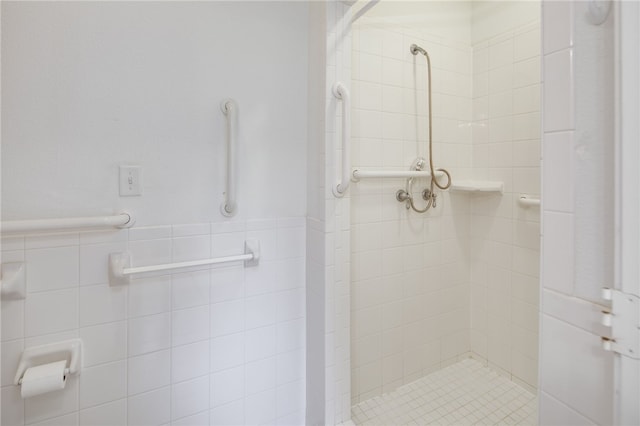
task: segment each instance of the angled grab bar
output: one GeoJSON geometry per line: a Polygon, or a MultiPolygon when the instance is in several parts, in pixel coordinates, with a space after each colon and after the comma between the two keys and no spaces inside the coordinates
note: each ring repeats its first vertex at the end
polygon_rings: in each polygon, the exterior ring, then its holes
{"type": "Polygon", "coordinates": [[[342,131],[342,168],[341,176],[338,180],[337,185],[332,188],[334,196],[338,197],[342,197],[345,193],[349,186],[351,173],[351,166],[350,153],[351,149],[350,138],[351,133],[350,102],[350,94],[347,88],[342,83],[338,82],[334,84],[332,89],[334,96],[338,99],[342,100],[342,116],[343,120],[342,131]]]}
{"type": "Polygon", "coordinates": [[[112,253],[109,256],[109,282],[111,286],[116,285],[129,284],[131,275],[143,273],[165,271],[201,266],[243,261],[245,266],[253,266],[258,265],[260,257],[260,245],[258,240],[245,240],[244,254],[223,257],[180,262],[164,264],[135,267],[131,267],[131,257],[128,252],[112,253]]]}
{"type": "Polygon", "coordinates": [[[135,222],[135,218],[129,213],[124,212],[110,216],[97,216],[85,217],[63,218],[10,221],[1,222],[1,233],[14,233],[64,230],[94,228],[102,228],[109,227],[126,228],[131,227],[135,222]]]}
{"type": "Polygon", "coordinates": [[[226,189],[223,202],[220,207],[220,211],[224,216],[229,217],[236,215],[236,173],[235,169],[236,159],[236,119],[237,103],[232,99],[224,99],[221,104],[221,109],[226,118],[226,144],[227,148],[226,177],[226,189]]]}

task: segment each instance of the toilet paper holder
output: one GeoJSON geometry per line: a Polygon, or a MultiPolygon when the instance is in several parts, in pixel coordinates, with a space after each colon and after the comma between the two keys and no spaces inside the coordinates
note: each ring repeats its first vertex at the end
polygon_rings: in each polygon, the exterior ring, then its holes
{"type": "Polygon", "coordinates": [[[65,373],[69,375],[79,375],[82,368],[82,340],[78,338],[54,343],[26,348],[23,352],[20,360],[14,381],[14,385],[20,385],[23,377],[27,369],[37,366],[58,361],[66,360],[67,366],[65,373]]]}

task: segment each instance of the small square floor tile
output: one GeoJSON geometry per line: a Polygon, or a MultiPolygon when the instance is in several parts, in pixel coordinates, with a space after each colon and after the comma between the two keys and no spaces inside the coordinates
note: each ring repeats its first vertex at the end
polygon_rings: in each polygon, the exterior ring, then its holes
{"type": "Polygon", "coordinates": [[[521,425],[532,426],[537,424],[537,398],[527,390],[473,359],[465,359],[401,387],[392,392],[362,402],[352,407],[352,418],[355,424],[376,426],[401,425],[509,425],[521,425]]]}

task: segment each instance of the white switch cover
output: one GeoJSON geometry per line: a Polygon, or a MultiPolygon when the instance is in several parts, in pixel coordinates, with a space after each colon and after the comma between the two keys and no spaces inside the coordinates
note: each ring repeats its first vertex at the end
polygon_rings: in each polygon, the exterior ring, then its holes
{"type": "Polygon", "coordinates": [[[140,166],[126,166],[122,165],[119,169],[119,192],[120,196],[137,196],[141,195],[141,170],[140,166]]]}

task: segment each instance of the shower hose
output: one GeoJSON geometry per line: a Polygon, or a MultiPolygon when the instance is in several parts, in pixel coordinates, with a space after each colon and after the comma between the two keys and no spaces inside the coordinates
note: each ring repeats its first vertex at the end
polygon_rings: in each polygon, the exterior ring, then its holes
{"type": "MultiPolygon", "coordinates": [[[[412,194],[413,178],[408,178],[406,187],[407,199],[412,209],[419,213],[423,213],[435,206],[435,201],[436,195],[434,191],[436,187],[442,190],[448,189],[451,184],[451,175],[445,168],[435,168],[433,158],[432,123],[432,100],[431,77],[431,65],[430,58],[426,50],[412,43],[410,50],[413,55],[421,53],[426,57],[427,67],[428,110],[428,142],[429,170],[431,175],[430,186],[428,190],[423,191],[423,198],[427,200],[427,204],[422,210],[415,206],[412,194]],[[435,172],[441,172],[445,174],[447,178],[446,184],[440,184],[437,180],[435,172]]],[[[420,158],[414,162],[413,168],[416,170],[422,170],[424,166],[424,160],[420,158]]]]}

